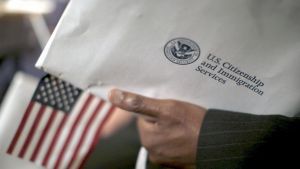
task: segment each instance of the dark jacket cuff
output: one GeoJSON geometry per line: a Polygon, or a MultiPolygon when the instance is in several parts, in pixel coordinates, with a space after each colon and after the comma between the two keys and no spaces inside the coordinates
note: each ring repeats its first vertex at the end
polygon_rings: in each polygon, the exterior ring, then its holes
{"type": "Polygon", "coordinates": [[[217,169],[222,168],[226,169],[262,167],[263,165],[268,168],[276,163],[272,162],[277,158],[274,154],[280,154],[280,159],[285,158],[288,160],[282,153],[290,153],[285,148],[291,147],[287,145],[283,147],[282,143],[284,144],[288,144],[286,139],[294,139],[291,144],[297,145],[295,146],[299,148],[300,142],[296,143],[296,136],[299,131],[299,118],[296,123],[291,123],[296,121],[286,117],[277,115],[271,116],[255,115],[242,113],[230,112],[212,109],[208,111],[205,118],[200,132],[197,155],[197,169],[217,169]],[[279,152],[274,150],[280,150],[279,152]]]}

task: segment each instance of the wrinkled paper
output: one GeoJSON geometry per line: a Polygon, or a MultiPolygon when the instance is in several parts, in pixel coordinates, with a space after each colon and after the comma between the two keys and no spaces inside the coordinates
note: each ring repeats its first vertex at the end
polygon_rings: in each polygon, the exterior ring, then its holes
{"type": "Polygon", "coordinates": [[[187,101],[209,108],[214,108],[258,114],[282,114],[290,116],[294,115],[300,108],[300,81],[299,77],[300,55],[300,1],[291,0],[277,1],[240,0],[114,0],[72,0],[63,15],[56,29],[38,61],[36,66],[95,94],[104,97],[110,87],[116,87],[156,98],[169,98],[187,101]]]}

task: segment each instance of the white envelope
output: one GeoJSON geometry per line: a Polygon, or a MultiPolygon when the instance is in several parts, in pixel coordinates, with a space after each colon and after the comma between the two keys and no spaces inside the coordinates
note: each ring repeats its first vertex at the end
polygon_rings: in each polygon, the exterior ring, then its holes
{"type": "Polygon", "coordinates": [[[87,89],[98,95],[104,97],[108,89],[113,86],[157,98],[171,98],[191,102],[209,108],[216,108],[258,114],[281,114],[292,116],[300,109],[300,69],[300,30],[299,13],[300,1],[290,0],[276,1],[239,0],[104,0],[71,0],[56,29],[36,65],[45,71],[60,77],[78,86],[83,89],[87,89]]]}

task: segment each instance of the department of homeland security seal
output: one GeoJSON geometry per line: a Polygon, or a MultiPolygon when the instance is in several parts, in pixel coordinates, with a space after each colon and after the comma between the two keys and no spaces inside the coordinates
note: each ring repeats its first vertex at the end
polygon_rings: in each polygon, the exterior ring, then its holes
{"type": "Polygon", "coordinates": [[[172,62],[176,64],[183,65],[185,65],[190,64],[194,62],[199,58],[200,54],[200,48],[197,44],[197,43],[189,39],[185,38],[176,38],[171,40],[165,45],[164,50],[165,56],[172,62]]]}

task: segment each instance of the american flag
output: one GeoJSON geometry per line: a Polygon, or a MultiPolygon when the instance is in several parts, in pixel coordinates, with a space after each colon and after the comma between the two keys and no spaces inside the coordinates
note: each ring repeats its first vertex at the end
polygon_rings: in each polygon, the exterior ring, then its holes
{"type": "Polygon", "coordinates": [[[84,164],[88,158],[98,141],[100,136],[100,132],[109,116],[114,111],[114,107],[109,103],[102,100],[89,93],[85,92],[62,80],[50,75],[47,75],[41,79],[32,99],[23,115],[22,119],[14,136],[7,150],[8,154],[30,161],[38,165],[43,166],[48,169],[74,169],[83,168],[84,164]]]}

